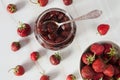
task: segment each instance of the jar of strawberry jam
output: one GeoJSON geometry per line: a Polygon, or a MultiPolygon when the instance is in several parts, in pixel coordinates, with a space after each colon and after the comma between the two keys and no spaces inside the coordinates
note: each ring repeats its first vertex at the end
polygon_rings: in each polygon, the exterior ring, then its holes
{"type": "Polygon", "coordinates": [[[57,8],[51,8],[47,10],[46,10],[40,14],[36,22],[36,24],[34,30],[35,36],[39,43],[45,48],[52,50],[59,50],[66,47],[71,43],[72,43],[73,40],[76,32],[76,27],[74,22],[65,24],[60,26],[58,29],[58,26],[56,24],[50,23],[45,24],[46,21],[55,21],[59,23],[67,21],[72,19],[72,18],[65,10],[57,8]]]}

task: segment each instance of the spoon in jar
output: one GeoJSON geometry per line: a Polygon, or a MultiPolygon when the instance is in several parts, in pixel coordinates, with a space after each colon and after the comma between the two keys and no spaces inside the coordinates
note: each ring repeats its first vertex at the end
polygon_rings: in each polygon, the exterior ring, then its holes
{"type": "Polygon", "coordinates": [[[86,14],[81,16],[74,19],[63,22],[59,23],[56,21],[51,20],[47,21],[46,20],[43,24],[53,23],[54,24],[58,26],[57,29],[58,30],[60,26],[68,23],[74,22],[80,20],[94,19],[99,17],[102,13],[102,11],[100,10],[92,10],[94,11],[90,11],[90,12],[86,14]]]}

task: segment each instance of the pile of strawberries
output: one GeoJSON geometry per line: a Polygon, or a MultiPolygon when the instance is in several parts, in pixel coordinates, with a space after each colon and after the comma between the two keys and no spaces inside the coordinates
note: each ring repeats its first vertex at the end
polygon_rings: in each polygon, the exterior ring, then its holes
{"type": "Polygon", "coordinates": [[[82,76],[85,80],[120,80],[120,53],[118,49],[111,43],[105,43],[107,42],[101,43],[96,43],[98,42],[94,43],[85,51],[81,57],[81,63],[80,72],[82,76]]]}

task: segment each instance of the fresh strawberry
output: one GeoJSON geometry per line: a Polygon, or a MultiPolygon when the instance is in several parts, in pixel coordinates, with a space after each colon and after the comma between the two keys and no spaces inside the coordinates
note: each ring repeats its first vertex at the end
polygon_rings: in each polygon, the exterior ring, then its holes
{"type": "Polygon", "coordinates": [[[94,70],[88,65],[87,65],[83,67],[82,66],[81,73],[82,77],[86,79],[93,79],[93,78],[95,74],[94,70]]]}
{"type": "Polygon", "coordinates": [[[39,53],[37,52],[32,52],[30,55],[32,61],[37,61],[39,57],[39,53]]]}
{"type": "Polygon", "coordinates": [[[105,64],[102,59],[99,58],[97,59],[93,62],[92,67],[93,68],[95,72],[103,72],[105,68],[106,65],[105,64]]]}
{"type": "Polygon", "coordinates": [[[100,24],[97,28],[98,31],[100,35],[105,35],[108,31],[110,27],[108,24],[100,24]]]}
{"type": "Polygon", "coordinates": [[[40,80],[49,80],[49,76],[47,75],[42,75],[40,78],[40,80]]]}
{"type": "Polygon", "coordinates": [[[114,69],[114,74],[115,76],[120,73],[120,69],[119,66],[113,65],[114,69]]]}
{"type": "Polygon", "coordinates": [[[17,10],[16,5],[14,4],[8,4],[7,7],[7,11],[11,13],[15,13],[17,10]]]}
{"type": "Polygon", "coordinates": [[[12,42],[11,46],[11,50],[14,51],[18,51],[20,48],[21,47],[19,42],[12,42]]]}
{"type": "Polygon", "coordinates": [[[114,79],[105,75],[104,76],[102,80],[114,80],[114,79]]]}
{"type": "Polygon", "coordinates": [[[103,44],[105,48],[104,52],[105,54],[110,52],[110,50],[112,47],[112,45],[108,43],[105,43],[103,44]]]}
{"type": "Polygon", "coordinates": [[[120,58],[119,58],[116,63],[116,66],[117,64],[120,68],[120,58]]]}
{"type": "Polygon", "coordinates": [[[48,4],[48,0],[38,0],[38,3],[41,4],[39,5],[43,7],[47,5],[48,4]]]}
{"type": "Polygon", "coordinates": [[[69,5],[71,5],[73,1],[74,0],[63,0],[63,3],[68,6],[69,5]]]}
{"type": "Polygon", "coordinates": [[[104,77],[103,73],[96,73],[93,79],[94,80],[99,80],[103,79],[103,75],[104,77]]]}
{"type": "Polygon", "coordinates": [[[51,64],[56,65],[58,65],[59,64],[61,60],[61,56],[57,53],[54,54],[50,56],[50,60],[51,64]]]}
{"type": "Polygon", "coordinates": [[[116,55],[110,57],[109,63],[113,64],[113,65],[117,62],[118,58],[116,55]]]}
{"type": "Polygon", "coordinates": [[[67,80],[76,80],[76,76],[72,74],[69,74],[66,79],[67,80]]]}
{"type": "Polygon", "coordinates": [[[95,43],[91,45],[90,48],[91,52],[92,52],[96,55],[101,55],[103,53],[104,49],[105,49],[103,45],[98,43],[95,43]]]}
{"type": "Polygon", "coordinates": [[[22,36],[20,37],[25,37],[29,35],[31,31],[31,28],[29,24],[25,23],[20,23],[20,26],[17,30],[18,35],[22,36]]]}
{"type": "Polygon", "coordinates": [[[103,72],[106,76],[111,77],[114,75],[114,67],[110,64],[108,64],[103,72]]]}
{"type": "Polygon", "coordinates": [[[14,68],[10,69],[10,70],[14,70],[14,74],[17,76],[22,76],[25,72],[24,67],[22,65],[18,65],[14,68]]]}
{"type": "Polygon", "coordinates": [[[83,53],[82,57],[81,58],[83,63],[88,64],[86,65],[93,64],[91,63],[95,60],[95,56],[91,53],[86,52],[88,53],[83,53]]]}

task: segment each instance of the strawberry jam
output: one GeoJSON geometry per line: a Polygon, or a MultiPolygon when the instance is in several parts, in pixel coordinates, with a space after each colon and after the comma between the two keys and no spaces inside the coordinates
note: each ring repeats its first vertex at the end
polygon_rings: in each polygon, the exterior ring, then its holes
{"type": "Polygon", "coordinates": [[[53,8],[49,9],[43,12],[38,18],[36,22],[35,30],[34,30],[36,38],[41,45],[45,48],[52,50],[57,50],[67,47],[73,40],[75,35],[76,29],[75,23],[68,23],[63,25],[58,28],[58,27],[59,26],[52,22],[46,23],[44,22],[48,21],[55,21],[59,23],[67,21],[72,19],[70,15],[65,11],[61,9],[57,8],[53,8]]]}

